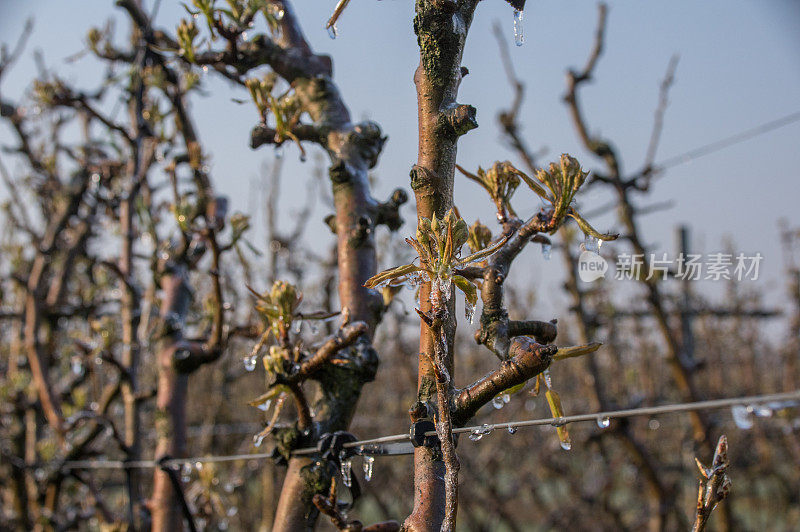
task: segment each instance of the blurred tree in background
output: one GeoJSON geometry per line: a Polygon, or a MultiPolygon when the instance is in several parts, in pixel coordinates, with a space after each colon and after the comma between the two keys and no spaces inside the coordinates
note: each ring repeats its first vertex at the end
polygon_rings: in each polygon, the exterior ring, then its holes
{"type": "MultiPolygon", "coordinates": [[[[782,227],[791,307],[783,311],[788,330],[777,337],[763,320],[775,316],[758,294],[729,279],[722,305],[714,304],[697,291],[658,276],[639,220],[653,210],[642,198],[657,197],[657,147],[677,60],[670,62],[662,85],[650,147],[641,169],[627,175],[614,143],[593,133],[579,99],[585,82],[600,74],[607,10],[601,5],[595,43],[582,70],[568,70],[565,101],[579,139],[597,160],[579,162],[566,154],[544,165],[520,132],[524,91],[500,36],[500,53],[515,94],[497,124],[520,164],[487,160],[488,170],[456,167],[458,139],[477,126],[475,108],[455,100],[466,71],[460,62],[476,0],[417,0],[414,27],[418,38],[419,158],[405,181],[384,202],[372,198],[375,177],[398,173],[376,169],[386,136],[375,121],[354,122],[335,82],[331,57],[314,53],[288,0],[192,0],[175,29],[157,28],[139,0],[117,0],[132,29],[124,40],[110,26],[88,30],[87,51],[107,65],[103,81],[93,88],[71,83],[44,64],[24,99],[12,102],[1,90],[25,46],[26,33],[0,56],[0,109],[16,141],[4,147],[1,303],[0,525],[12,530],[298,530],[333,526],[345,530],[397,530],[423,530],[456,529],[473,530],[673,530],[702,529],[731,476],[733,488],[708,522],[719,530],[795,530],[800,524],[800,430],[795,403],[647,418],[602,419],[595,424],[474,432],[456,442],[454,427],[794,390],[800,380],[800,268],[792,252],[800,241],[798,229],[782,227]],[[204,144],[189,103],[208,75],[223,77],[254,107],[250,149],[273,147],[277,156],[263,171],[262,219],[229,210],[218,184],[226,178],[207,163],[215,147],[204,144]],[[595,230],[577,192],[595,187],[612,189],[621,241],[603,256],[631,253],[646,257],[623,309],[611,279],[580,282],[578,250],[597,252],[618,235],[595,230]],[[291,454],[350,431],[364,438],[409,432],[409,416],[416,427],[436,428],[437,440],[415,448],[413,458],[318,452],[291,454]],[[556,320],[531,314],[547,295],[532,290],[523,247],[537,244],[547,260],[555,250],[562,261],[569,307],[556,320]],[[479,185],[497,210],[497,227],[485,226],[453,206],[453,188],[479,185]],[[288,178],[306,180],[310,192],[304,210],[290,215],[281,204],[281,182],[288,178]],[[310,212],[327,209],[328,250],[308,245],[310,212]],[[280,154],[285,142],[298,145],[309,175],[284,176],[280,154]],[[695,456],[705,465],[701,487],[714,485],[709,504],[699,507],[695,456]],[[542,199],[540,210],[517,213],[511,202],[516,194],[542,199]],[[408,226],[400,211],[413,191],[417,210],[408,226]],[[264,223],[266,246],[251,241],[252,226],[264,223]],[[275,447],[271,460],[245,456],[275,447]],[[197,463],[177,466],[169,459],[199,457],[197,463]],[[731,449],[717,446],[723,432],[731,449]],[[239,456],[219,463],[210,457],[239,456]]],[[[517,44],[522,44],[522,2],[513,2],[517,44]]],[[[328,25],[332,36],[347,1],[341,1],[328,25]]]]}

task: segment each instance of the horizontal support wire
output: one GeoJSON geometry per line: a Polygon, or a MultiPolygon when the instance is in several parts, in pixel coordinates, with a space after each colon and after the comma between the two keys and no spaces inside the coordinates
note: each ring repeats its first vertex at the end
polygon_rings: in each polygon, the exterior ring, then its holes
{"type": "Polygon", "coordinates": [[[693,149],[678,155],[664,159],[653,165],[653,169],[657,171],[661,171],[711,154],[733,145],[738,144],[767,133],[794,123],[800,121],[800,110],[780,118],[760,125],[708,144],[693,149]]]}
{"type": "MultiPolygon", "coordinates": [[[[755,396],[721,399],[610,411],[572,415],[555,418],[546,418],[515,421],[456,428],[451,431],[455,434],[477,431],[484,433],[499,429],[517,428],[548,425],[557,426],[581,422],[618,419],[639,416],[651,416],[663,414],[716,409],[737,406],[769,405],[774,403],[773,409],[777,409],[800,405],[800,389],[792,392],[755,396]]],[[[65,470],[80,469],[144,469],[160,467],[158,462],[151,460],[128,461],[114,460],[79,460],[64,462],[61,467],[65,470]]],[[[273,453],[255,453],[220,456],[210,456],[168,459],[162,463],[169,467],[179,467],[184,465],[225,462],[271,458],[273,453]]],[[[412,441],[409,434],[397,434],[372,439],[355,441],[343,444],[342,448],[359,448],[369,446],[379,446],[383,444],[412,441]]],[[[315,446],[293,450],[292,455],[310,455],[319,452],[315,446]]],[[[425,432],[425,436],[436,436],[436,431],[425,432]]],[[[366,452],[362,454],[381,454],[366,452]]]]}

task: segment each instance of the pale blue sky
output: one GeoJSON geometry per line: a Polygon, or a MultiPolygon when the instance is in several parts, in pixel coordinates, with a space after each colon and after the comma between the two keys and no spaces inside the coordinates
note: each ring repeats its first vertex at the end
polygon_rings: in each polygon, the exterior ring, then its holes
{"type": "MultiPolygon", "coordinates": [[[[800,2],[791,0],[639,1],[610,1],[606,51],[598,66],[595,82],[584,90],[586,113],[592,129],[614,139],[630,171],[640,166],[648,143],[658,86],[671,54],[681,54],[658,159],[663,159],[800,109],[800,2]]],[[[676,207],[643,220],[646,239],[662,251],[671,251],[674,225],[691,223],[696,235],[696,246],[711,252],[720,248],[724,237],[734,238],[739,251],[764,254],[762,286],[775,302],[782,301],[783,279],[777,220],[782,217],[799,226],[800,122],[774,132],[673,169],[657,182],[645,204],[674,199],[676,207]]],[[[334,56],[336,78],[355,118],[368,117],[379,122],[390,137],[376,172],[380,180],[376,196],[383,200],[395,186],[408,187],[408,172],[416,157],[416,100],[412,78],[419,59],[411,26],[412,0],[354,0],[339,22],[340,38],[330,41],[323,26],[336,0],[295,2],[308,37],[315,49],[334,56]]],[[[591,45],[596,19],[596,3],[576,0],[529,0],[524,21],[526,45],[511,50],[517,71],[529,87],[521,118],[531,147],[548,147],[548,160],[565,151],[577,155],[587,169],[597,165],[580,147],[561,101],[566,66],[582,66],[591,45]]],[[[492,21],[499,20],[512,38],[512,10],[503,0],[485,0],[478,8],[463,62],[472,72],[462,83],[459,101],[477,106],[480,127],[460,140],[459,163],[470,169],[515,156],[500,144],[495,116],[511,97],[491,30],[492,21]]],[[[48,64],[70,80],[87,85],[102,74],[90,61],[65,65],[64,59],[80,50],[88,25],[100,25],[111,15],[123,20],[111,0],[0,0],[0,38],[6,42],[15,40],[27,16],[37,19],[28,50],[41,49],[48,64]]],[[[218,80],[207,85],[212,97],[194,101],[202,139],[213,154],[214,178],[220,191],[230,195],[235,209],[247,210],[249,185],[264,161],[274,157],[266,148],[253,153],[246,145],[257,115],[250,106],[231,103],[229,98],[246,98],[243,91],[218,80]]],[[[465,218],[492,220],[490,205],[473,184],[459,180],[455,199],[465,218]]],[[[300,165],[295,148],[286,151],[288,181],[284,188],[289,208],[304,198],[310,165],[300,165]]],[[[4,95],[16,98],[36,73],[28,56],[1,84],[4,95]]],[[[543,262],[536,252],[522,268],[543,268],[539,286],[558,275],[560,261],[543,262]]],[[[157,21],[173,28],[183,11],[178,1],[163,0],[157,21]]],[[[592,193],[582,202],[588,207],[605,203],[606,196],[592,193]]],[[[534,198],[520,198],[517,210],[522,213],[538,204],[534,198]]],[[[594,221],[603,229],[613,228],[613,216],[594,221]]],[[[562,297],[554,283],[541,295],[562,297]]],[[[10,138],[2,129],[0,143],[10,138]]]]}

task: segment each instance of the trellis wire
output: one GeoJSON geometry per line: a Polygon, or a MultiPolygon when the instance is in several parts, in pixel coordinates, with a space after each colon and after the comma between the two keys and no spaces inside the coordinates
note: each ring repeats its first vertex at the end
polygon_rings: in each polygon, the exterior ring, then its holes
{"type": "Polygon", "coordinates": [[[796,122],[800,121],[800,110],[780,118],[760,125],[708,144],[693,149],[678,155],[664,159],[652,166],[656,170],[664,170],[716,152],[733,145],[741,143],[769,132],[786,126],[796,122]]]}
{"type": "MultiPolygon", "coordinates": [[[[456,434],[477,431],[493,431],[499,429],[517,428],[546,425],[559,426],[567,424],[590,421],[605,420],[702,410],[716,409],[735,406],[747,406],[777,403],[779,409],[800,404],[800,389],[790,392],[747,397],[742,397],[673,404],[658,406],[573,415],[554,418],[546,418],[506,422],[456,428],[452,432],[456,434]]],[[[152,460],[127,461],[115,460],[88,460],[66,461],[61,466],[64,470],[79,469],[144,469],[164,466],[173,467],[195,464],[216,463],[270,458],[273,453],[255,453],[231,455],[168,459],[161,464],[152,460]]],[[[345,443],[343,448],[356,448],[364,446],[410,441],[410,434],[397,434],[345,443]]],[[[292,455],[309,455],[317,452],[316,446],[293,450],[292,455]]],[[[425,435],[436,435],[435,431],[430,431],[425,435]]]]}

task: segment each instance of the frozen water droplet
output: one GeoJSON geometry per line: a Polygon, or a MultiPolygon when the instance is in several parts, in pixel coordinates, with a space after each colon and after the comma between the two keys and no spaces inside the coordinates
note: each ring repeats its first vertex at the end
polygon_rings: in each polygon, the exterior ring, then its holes
{"type": "Polygon", "coordinates": [[[247,40],[248,38],[248,31],[247,33],[246,31],[242,33],[242,38],[243,40],[247,40]]]}
{"type": "Polygon", "coordinates": [[[368,483],[371,479],[373,474],[374,458],[373,456],[364,456],[363,468],[364,474],[364,478],[368,483]]]}
{"type": "Polygon", "coordinates": [[[340,454],[340,473],[342,477],[343,484],[347,487],[351,487],[352,481],[351,475],[352,469],[352,463],[351,459],[346,457],[344,450],[340,454]]]}
{"type": "Polygon", "coordinates": [[[301,332],[302,326],[302,321],[303,320],[295,318],[292,324],[292,330],[295,334],[299,334],[301,332]]]}
{"type": "MultiPolygon", "coordinates": [[[[232,506],[227,509],[226,513],[228,517],[232,517],[236,515],[238,512],[238,507],[234,506],[232,506]]],[[[230,493],[233,491],[233,487],[230,483],[226,485],[226,492],[230,493]],[[230,486],[230,490],[228,490],[228,486],[230,486]]]]}
{"type": "Polygon", "coordinates": [[[571,441],[567,440],[563,440],[565,441],[560,441],[560,445],[562,449],[567,451],[571,450],[572,446],[571,441]]]}
{"type": "Polygon", "coordinates": [[[753,425],[753,421],[750,415],[748,408],[742,405],[735,405],[731,408],[731,412],[734,422],[738,428],[745,430],[751,429],[753,425]]]}
{"type": "Polygon", "coordinates": [[[338,30],[335,24],[333,25],[332,25],[327,28],[328,34],[331,39],[335,39],[338,35],[338,30]]]}
{"type": "Polygon", "coordinates": [[[513,25],[514,29],[514,38],[516,46],[522,46],[524,42],[523,25],[523,10],[514,9],[514,21],[513,25]]]}
{"type": "Polygon", "coordinates": [[[511,398],[510,394],[506,393],[505,393],[502,395],[502,399],[505,404],[506,402],[506,404],[510,402],[511,398]]]}
{"type": "Polygon", "coordinates": [[[82,362],[80,358],[74,355],[71,360],[71,370],[74,375],[80,375],[83,373],[84,369],[82,362]]]}
{"type": "Polygon", "coordinates": [[[196,461],[195,463],[195,467],[198,471],[203,469],[203,463],[199,461],[196,461]]]}
{"type": "Polygon", "coordinates": [[[550,261],[549,260],[551,259],[552,251],[552,244],[546,243],[544,244],[543,244],[541,249],[544,260],[550,261]]]}
{"type": "Polygon", "coordinates": [[[254,434],[253,440],[254,446],[258,448],[259,447],[260,447],[264,439],[265,435],[260,433],[255,435],[254,434]]]}
{"type": "Polygon", "coordinates": [[[468,322],[471,324],[474,322],[475,306],[468,301],[466,301],[465,304],[465,316],[468,322]]]}
{"type": "Polygon", "coordinates": [[[488,424],[484,424],[479,428],[474,429],[470,432],[469,439],[472,441],[478,441],[484,437],[487,434],[491,433],[492,431],[488,424]]]}
{"type": "Polygon", "coordinates": [[[748,409],[752,412],[758,417],[771,417],[773,413],[772,409],[766,405],[751,405],[748,409]]]}
{"type": "Polygon", "coordinates": [[[610,425],[610,418],[608,417],[601,417],[597,419],[597,426],[602,429],[608,428],[610,425]]]}
{"type": "Polygon", "coordinates": [[[496,409],[502,409],[505,404],[501,396],[498,395],[493,398],[492,402],[492,406],[496,409]]]}
{"type": "Polygon", "coordinates": [[[281,21],[283,19],[285,12],[283,8],[275,4],[270,4],[268,7],[269,12],[277,21],[281,21]]]}
{"type": "Polygon", "coordinates": [[[209,71],[209,67],[206,65],[205,64],[202,68],[203,72],[206,73],[209,71]]]}
{"type": "Polygon", "coordinates": [[[268,400],[258,405],[258,409],[262,411],[266,411],[270,408],[271,404],[271,400],[268,400]]]}
{"type": "Polygon", "coordinates": [[[254,355],[251,355],[244,358],[244,366],[246,370],[246,371],[251,372],[255,370],[256,364],[256,358],[258,358],[254,355]]]}
{"type": "Polygon", "coordinates": [[[196,20],[197,19],[199,18],[199,13],[193,13],[192,16],[192,18],[196,20]]]}
{"type": "Polygon", "coordinates": [[[513,426],[509,426],[507,429],[509,434],[513,434],[512,435],[516,433],[518,429],[517,428],[513,426]]]}
{"type": "Polygon", "coordinates": [[[585,249],[590,252],[599,253],[600,248],[599,239],[590,235],[586,235],[584,245],[585,249]]]}

